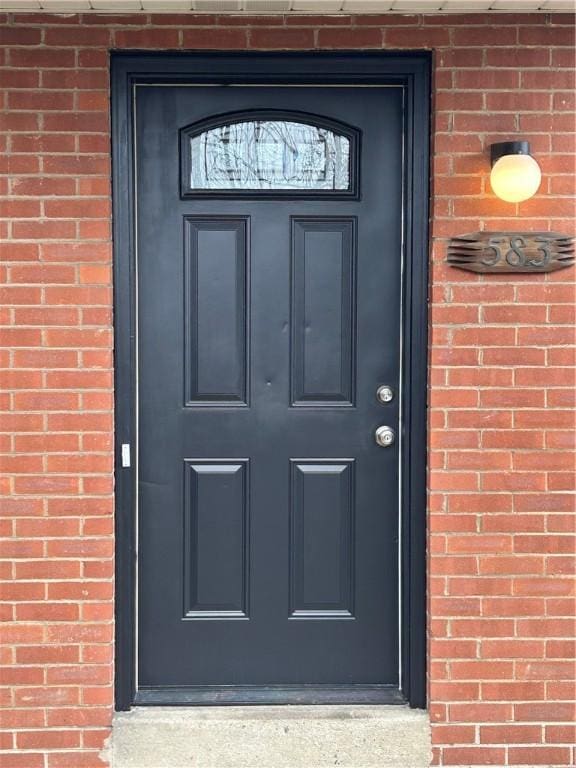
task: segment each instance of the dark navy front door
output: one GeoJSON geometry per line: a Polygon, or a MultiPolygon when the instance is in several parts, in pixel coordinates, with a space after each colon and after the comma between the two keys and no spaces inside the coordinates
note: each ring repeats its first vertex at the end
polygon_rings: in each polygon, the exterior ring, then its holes
{"type": "Polygon", "coordinates": [[[175,701],[348,701],[350,691],[374,701],[399,687],[398,475],[401,326],[403,107],[400,87],[144,86],[136,88],[137,266],[138,304],[138,690],[163,693],[175,701]],[[381,425],[392,427],[397,439],[388,446],[379,446],[374,436],[381,425]],[[392,399],[382,402],[376,395],[379,385],[389,385],[392,399]]]}

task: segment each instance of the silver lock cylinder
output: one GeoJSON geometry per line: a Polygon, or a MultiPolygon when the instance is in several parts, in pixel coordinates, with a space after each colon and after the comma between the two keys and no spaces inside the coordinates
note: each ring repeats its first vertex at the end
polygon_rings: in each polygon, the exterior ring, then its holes
{"type": "Polygon", "coordinates": [[[378,401],[383,404],[388,403],[392,401],[394,397],[394,391],[390,386],[386,385],[380,385],[376,392],[376,396],[378,401]]]}
{"type": "Polygon", "coordinates": [[[377,428],[375,432],[375,440],[377,444],[381,447],[388,447],[394,443],[395,439],[395,432],[391,427],[383,425],[377,428]]]}

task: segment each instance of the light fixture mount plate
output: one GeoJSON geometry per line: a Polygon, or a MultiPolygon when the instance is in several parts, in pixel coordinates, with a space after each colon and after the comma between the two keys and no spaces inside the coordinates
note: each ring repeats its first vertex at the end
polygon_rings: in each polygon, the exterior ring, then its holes
{"type": "Polygon", "coordinates": [[[490,144],[491,164],[492,166],[502,157],[510,155],[530,155],[530,143],[527,141],[509,141],[505,142],[501,142],[490,144]]]}

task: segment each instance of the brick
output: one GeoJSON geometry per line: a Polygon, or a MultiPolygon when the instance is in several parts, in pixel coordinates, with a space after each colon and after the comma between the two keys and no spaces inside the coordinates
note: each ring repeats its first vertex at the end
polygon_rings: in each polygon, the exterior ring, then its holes
{"type": "Polygon", "coordinates": [[[15,406],[17,410],[32,411],[59,410],[75,410],[78,406],[78,395],[74,393],[44,392],[19,392],[14,395],[15,406]]]}
{"type": "Polygon", "coordinates": [[[47,684],[62,684],[105,685],[110,685],[111,681],[111,670],[106,665],[80,665],[76,664],[71,666],[60,666],[47,670],[47,684]]]}
{"type": "Polygon", "coordinates": [[[73,687],[49,687],[40,686],[36,687],[24,687],[20,688],[15,691],[15,702],[17,706],[71,706],[78,705],[79,701],[78,689],[73,687]]]}
{"type": "Polygon", "coordinates": [[[44,44],[50,46],[70,46],[77,47],[81,46],[108,47],[110,43],[111,35],[110,31],[104,27],[98,29],[92,28],[83,28],[76,25],[72,28],[46,28],[44,34],[44,44]]]}
{"type": "Polygon", "coordinates": [[[511,725],[495,726],[488,725],[480,727],[480,742],[486,744],[506,744],[510,743],[514,744],[523,743],[538,743],[541,739],[541,730],[538,726],[526,725],[511,725]]]}
{"type": "Polygon", "coordinates": [[[415,49],[419,48],[426,49],[448,46],[450,42],[448,29],[407,29],[395,28],[395,29],[385,29],[385,44],[387,49],[404,48],[408,48],[415,49]]]}
{"type": "Polygon", "coordinates": [[[485,701],[504,701],[506,702],[517,701],[541,700],[544,696],[544,682],[538,682],[515,681],[509,682],[493,682],[491,681],[482,683],[482,696],[485,701]]]}
{"type": "Polygon", "coordinates": [[[12,223],[13,234],[16,239],[68,239],[75,237],[75,226],[73,222],[63,221],[16,221],[12,223]]]}
{"type": "Polygon", "coordinates": [[[521,636],[532,637],[563,637],[570,636],[573,631],[573,621],[571,625],[569,620],[558,619],[528,618],[528,619],[518,619],[518,631],[521,636]]]}
{"type": "Polygon", "coordinates": [[[86,200],[79,199],[75,200],[65,200],[59,199],[51,201],[49,200],[45,202],[44,207],[45,215],[50,218],[102,218],[110,215],[110,205],[107,199],[98,200],[97,203],[94,199],[86,200]]]}
{"type": "Polygon", "coordinates": [[[48,372],[46,376],[46,386],[51,389],[66,389],[111,388],[112,380],[111,372],[107,371],[93,370],[83,370],[81,371],[68,371],[48,372]]]}
{"type": "Polygon", "coordinates": [[[44,159],[44,170],[48,173],[68,175],[101,174],[105,174],[109,173],[109,159],[105,157],[84,155],[78,156],[53,155],[49,156],[44,159]]]}
{"type": "MultiPolygon", "coordinates": [[[[288,28],[282,29],[268,28],[270,29],[255,29],[251,31],[250,38],[250,47],[254,49],[309,49],[314,48],[314,34],[313,30],[307,29],[288,28]]],[[[371,31],[367,30],[369,36],[371,31]]]]}
{"type": "Polygon", "coordinates": [[[45,595],[45,588],[43,584],[37,583],[26,583],[4,582],[0,584],[0,594],[3,601],[39,600],[43,599],[45,595]]]}
{"type": "Polygon", "coordinates": [[[490,67],[507,68],[513,68],[518,71],[525,68],[542,67],[547,67],[550,63],[550,57],[559,52],[545,47],[539,48],[532,48],[528,49],[520,48],[512,49],[492,48],[487,48],[485,53],[486,57],[486,66],[490,67]]]}
{"type": "Polygon", "coordinates": [[[47,48],[29,49],[24,49],[14,48],[11,52],[11,66],[16,68],[27,67],[31,67],[35,69],[46,67],[63,68],[74,68],[75,60],[75,51],[68,49],[47,48]]]}
{"type": "Polygon", "coordinates": [[[485,517],[482,522],[482,531],[487,533],[492,532],[543,532],[545,527],[545,519],[540,515],[491,515],[485,517]]]}
{"type": "Polygon", "coordinates": [[[547,531],[554,532],[576,533],[576,518],[571,514],[567,514],[565,515],[549,515],[547,519],[547,531]]]}
{"type": "Polygon", "coordinates": [[[19,325],[37,325],[43,327],[47,325],[74,325],[78,324],[79,314],[77,308],[43,307],[34,307],[36,308],[17,309],[14,314],[15,323],[19,325]]]}
{"type": "Polygon", "coordinates": [[[0,557],[15,560],[21,558],[43,557],[43,542],[12,539],[4,539],[0,544],[0,557]]]}
{"type": "Polygon", "coordinates": [[[44,731],[27,731],[17,735],[17,745],[19,749],[45,749],[43,750],[74,748],[80,746],[80,734],[73,731],[55,731],[50,732],[44,731]]]}
{"type": "Polygon", "coordinates": [[[514,622],[510,619],[480,619],[476,617],[473,619],[456,619],[451,622],[451,630],[454,637],[510,637],[514,632],[514,622]]]}
{"type": "Polygon", "coordinates": [[[536,680],[572,680],[574,676],[574,665],[573,661],[531,661],[529,662],[521,661],[516,662],[516,673],[519,679],[536,680]]]}
{"type": "Polygon", "coordinates": [[[519,36],[518,41],[520,45],[539,46],[545,45],[556,46],[570,46],[573,50],[574,46],[574,29],[569,27],[563,28],[547,28],[542,26],[538,28],[522,27],[519,28],[519,36]]]}
{"type": "Polygon", "coordinates": [[[230,50],[247,48],[248,42],[248,37],[245,30],[237,29],[204,29],[185,29],[182,34],[184,48],[193,49],[228,49],[230,50]]]}
{"type": "Polygon", "coordinates": [[[431,570],[434,575],[477,574],[477,569],[476,558],[464,556],[457,556],[441,557],[437,555],[433,559],[430,564],[431,570]]]}
{"type": "Polygon", "coordinates": [[[15,110],[56,111],[72,110],[73,106],[73,95],[68,93],[60,92],[38,91],[34,92],[26,91],[11,91],[8,95],[8,107],[15,110]]]}
{"type": "Polygon", "coordinates": [[[81,305],[98,305],[109,306],[111,299],[111,291],[109,287],[83,286],[64,286],[60,287],[47,287],[45,291],[46,300],[52,304],[81,305]]]}
{"type": "Polygon", "coordinates": [[[436,682],[432,681],[430,685],[430,693],[433,698],[438,701],[463,701],[467,700],[472,701],[477,699],[479,695],[479,686],[477,683],[445,681],[447,682],[436,682]]]}
{"type": "Polygon", "coordinates": [[[100,114],[89,110],[89,112],[65,113],[58,113],[46,114],[43,122],[45,131],[60,131],[68,133],[87,132],[106,132],[109,127],[109,116],[105,113],[100,114]]]}
{"type": "Polygon", "coordinates": [[[19,29],[6,27],[0,28],[0,45],[6,46],[9,45],[21,46],[30,45],[37,45],[41,43],[41,30],[30,28],[19,29]]]}
{"type": "Polygon", "coordinates": [[[18,329],[6,328],[2,330],[0,338],[0,346],[13,347],[41,346],[41,331],[34,329],[18,329]]]}
{"type": "Polygon", "coordinates": [[[16,649],[16,660],[25,665],[30,664],[57,664],[77,662],[79,659],[79,651],[77,646],[71,646],[61,645],[57,646],[49,645],[43,646],[28,646],[16,649]]]}
{"type": "Polygon", "coordinates": [[[42,710],[22,709],[5,710],[0,712],[0,724],[3,728],[34,727],[42,727],[44,724],[44,714],[42,710]]]}
{"type": "MultiPolygon", "coordinates": [[[[186,19],[185,26],[194,25],[194,17],[195,23],[204,26],[218,24],[227,27],[271,27],[282,26],[287,23],[287,16],[282,16],[272,15],[253,16],[249,14],[243,14],[213,18],[202,14],[202,17],[186,16],[174,16],[175,19],[186,19]]],[[[302,17],[294,15],[294,23],[302,23],[302,17]]],[[[306,23],[302,26],[308,26],[306,23]]],[[[293,14],[290,14],[291,19],[293,14]]]]}
{"type": "Polygon", "coordinates": [[[519,411],[515,413],[514,417],[515,425],[521,428],[540,428],[542,429],[565,428],[572,423],[572,414],[568,411],[555,411],[549,409],[545,410],[535,410],[519,411]]]}
{"type": "Polygon", "coordinates": [[[10,270],[10,279],[16,283],[70,283],[74,282],[76,277],[74,268],[70,266],[55,265],[51,264],[33,265],[27,264],[25,265],[12,267],[10,270]]]}
{"type": "Polygon", "coordinates": [[[8,753],[2,753],[2,768],[44,768],[44,755],[41,753],[35,753],[29,752],[24,754],[8,753]]]}
{"type": "Polygon", "coordinates": [[[484,658],[510,658],[514,659],[541,658],[544,653],[544,645],[542,641],[536,640],[504,639],[498,640],[485,639],[481,641],[481,656],[484,658]]]}
{"type": "Polygon", "coordinates": [[[451,678],[454,680],[479,680],[506,679],[512,676],[514,667],[513,662],[503,661],[451,661],[450,666],[451,678]]]}
{"type": "Polygon", "coordinates": [[[9,666],[0,668],[0,676],[3,686],[14,686],[27,685],[42,684],[44,680],[44,669],[41,667],[30,667],[9,666]]]}
{"type": "Polygon", "coordinates": [[[42,84],[44,88],[73,89],[96,89],[108,87],[109,81],[108,74],[105,69],[97,70],[82,70],[78,69],[70,70],[52,70],[46,69],[42,71],[42,84]]]}
{"type": "Polygon", "coordinates": [[[556,535],[547,534],[545,535],[519,535],[514,538],[514,551],[521,553],[539,553],[562,554],[568,554],[574,551],[576,541],[574,537],[570,536],[556,535]]]}
{"type": "Polygon", "coordinates": [[[571,744],[576,743],[576,726],[564,725],[547,725],[545,729],[547,741],[554,743],[564,743],[571,744]]]}
{"type": "MultiPolygon", "coordinates": [[[[78,364],[78,352],[74,350],[67,350],[32,349],[28,350],[22,350],[14,352],[14,365],[18,368],[75,368],[78,364]]],[[[25,431],[33,431],[31,430],[22,430],[25,431]]]]}
{"type": "Polygon", "coordinates": [[[75,477],[71,477],[50,475],[44,476],[18,476],[14,478],[14,492],[18,494],[71,494],[78,493],[79,487],[79,480],[75,477]]]}
{"type": "Polygon", "coordinates": [[[513,377],[512,372],[508,370],[485,368],[468,369],[466,368],[455,369],[448,372],[448,383],[453,386],[503,387],[504,386],[511,386],[513,377]]]}
{"type": "MultiPolygon", "coordinates": [[[[70,195],[74,194],[75,188],[75,183],[73,179],[69,179],[58,177],[23,177],[12,180],[12,189],[14,194],[24,196],[47,196],[70,195]]],[[[56,136],[59,142],[65,141],[66,137],[56,136]]],[[[75,137],[68,137],[73,139],[75,137]]]]}
{"type": "Polygon", "coordinates": [[[177,30],[161,29],[140,29],[138,30],[119,30],[114,32],[114,47],[121,48],[170,48],[174,49],[179,47],[179,38],[177,30]]]}
{"type": "Polygon", "coordinates": [[[471,723],[500,721],[505,722],[511,719],[512,715],[512,706],[509,704],[502,704],[489,702],[481,703],[453,704],[450,705],[450,715],[454,722],[473,722],[471,723]]]}
{"type": "Polygon", "coordinates": [[[475,739],[475,729],[473,726],[459,725],[440,725],[433,728],[432,739],[433,743],[446,744],[460,744],[473,743],[475,739]]]}
{"type": "Polygon", "coordinates": [[[554,765],[558,766],[563,765],[569,766],[571,762],[571,750],[567,747],[541,747],[537,746],[523,747],[517,747],[511,746],[509,749],[509,765],[516,765],[526,764],[527,759],[531,766],[544,765],[554,765]]]}
{"type": "Polygon", "coordinates": [[[546,564],[546,573],[549,575],[573,575],[576,564],[573,556],[555,556],[547,559],[546,564]]]}
{"type": "Polygon", "coordinates": [[[44,333],[47,345],[53,347],[67,347],[80,348],[109,347],[111,340],[110,330],[72,329],[50,329],[44,333]]]}
{"type": "Polygon", "coordinates": [[[55,708],[48,710],[46,719],[48,727],[74,726],[82,727],[101,726],[109,725],[111,720],[111,707],[106,707],[85,709],[87,708],[55,708]]]}
{"type": "Polygon", "coordinates": [[[507,429],[512,427],[512,417],[509,412],[487,411],[481,411],[477,410],[471,411],[455,411],[448,413],[448,422],[450,427],[457,428],[471,428],[475,429],[488,428],[496,428],[507,429]]]}
{"type": "Polygon", "coordinates": [[[42,258],[44,261],[65,262],[108,262],[111,258],[111,248],[109,243],[89,243],[71,242],[73,243],[42,244],[42,258]]]}
{"type": "Polygon", "coordinates": [[[498,552],[502,553],[511,552],[513,546],[511,537],[507,535],[481,535],[465,536],[452,536],[448,543],[448,552],[457,553],[467,553],[498,552]]]}
{"type": "MultiPolygon", "coordinates": [[[[56,621],[71,621],[78,620],[80,614],[78,605],[72,604],[68,604],[58,603],[50,604],[44,602],[33,604],[24,604],[16,606],[16,620],[49,622],[56,621]]],[[[43,683],[42,679],[34,682],[43,683]]]]}
{"type": "Polygon", "coordinates": [[[511,459],[508,453],[503,451],[499,452],[483,450],[484,451],[462,451],[451,453],[448,458],[448,469],[476,469],[480,470],[493,469],[509,469],[511,464],[511,459]]]}
{"type": "Polygon", "coordinates": [[[546,683],[547,695],[551,701],[562,700],[566,700],[572,703],[576,697],[576,684],[571,681],[551,681],[546,683]]]}
{"type": "MultiPolygon", "coordinates": [[[[36,201],[26,200],[14,200],[10,201],[0,201],[0,217],[9,219],[16,218],[38,218],[40,215],[40,203],[36,201]]],[[[21,255],[24,249],[31,246],[25,246],[21,245],[19,252],[12,248],[11,258],[16,261],[21,260],[21,255]]],[[[37,254],[37,246],[32,246],[36,252],[37,254]]]]}
{"type": "MultiPolygon", "coordinates": [[[[506,112],[512,111],[517,112],[540,112],[549,110],[551,103],[551,95],[547,92],[538,92],[528,93],[524,92],[518,93],[490,93],[486,94],[486,108],[491,111],[506,112]]],[[[522,76],[522,82],[526,72],[522,76]]]]}
{"type": "Polygon", "coordinates": [[[99,755],[99,751],[85,752],[79,753],[73,753],[69,752],[53,753],[49,756],[49,760],[48,764],[49,768],[102,768],[102,762],[99,755]]]}
{"type": "Polygon", "coordinates": [[[351,29],[323,28],[318,31],[318,47],[323,48],[340,48],[344,47],[363,48],[382,48],[382,30],[378,28],[355,27],[357,28],[351,29]]]}
{"type": "Polygon", "coordinates": [[[0,382],[5,390],[17,389],[39,388],[42,384],[42,375],[41,371],[29,371],[8,370],[0,372],[0,382]]]}
{"type": "Polygon", "coordinates": [[[500,766],[504,765],[505,755],[505,750],[501,748],[489,747],[475,747],[444,747],[443,752],[443,759],[444,765],[491,765],[500,766]]]}
{"type": "Polygon", "coordinates": [[[544,436],[540,431],[524,430],[485,430],[482,435],[482,444],[483,448],[510,448],[521,449],[538,448],[542,449],[544,446],[544,436]]]}

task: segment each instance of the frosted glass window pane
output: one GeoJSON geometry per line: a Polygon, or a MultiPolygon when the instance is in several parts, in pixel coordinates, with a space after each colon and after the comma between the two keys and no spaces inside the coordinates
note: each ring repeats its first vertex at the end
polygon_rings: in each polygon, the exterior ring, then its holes
{"type": "Polygon", "coordinates": [[[350,190],[350,139],[324,128],[290,121],[254,120],[219,126],[190,138],[191,159],[190,186],[192,190],[350,190]]]}

